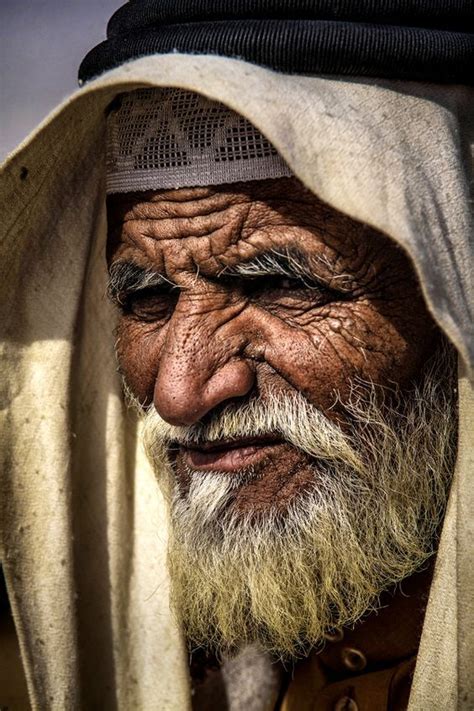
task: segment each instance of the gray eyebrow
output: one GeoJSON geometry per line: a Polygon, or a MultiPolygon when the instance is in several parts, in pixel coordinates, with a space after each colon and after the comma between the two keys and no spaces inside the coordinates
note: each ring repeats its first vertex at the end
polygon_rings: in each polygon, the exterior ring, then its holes
{"type": "Polygon", "coordinates": [[[125,261],[120,261],[115,263],[110,267],[107,291],[109,298],[121,305],[123,295],[144,289],[165,286],[173,288],[175,284],[158,272],[141,267],[133,262],[125,261]]]}
{"type": "Polygon", "coordinates": [[[225,267],[219,272],[219,276],[232,276],[252,278],[276,275],[285,276],[289,278],[298,278],[309,285],[315,281],[315,274],[308,257],[297,249],[293,248],[289,248],[283,251],[279,251],[273,249],[258,256],[251,260],[234,265],[225,267]]]}
{"type": "MultiPolygon", "coordinates": [[[[269,276],[281,276],[300,279],[308,288],[329,287],[316,276],[314,266],[308,256],[296,248],[290,247],[280,251],[273,249],[263,253],[248,261],[234,265],[226,266],[219,271],[216,278],[237,277],[250,279],[269,276]]],[[[107,293],[112,300],[119,305],[123,305],[123,298],[129,294],[143,289],[164,287],[168,290],[180,287],[160,273],[140,266],[133,262],[127,261],[118,261],[110,267],[107,293]]],[[[326,262],[323,257],[317,259],[322,262],[326,262]]],[[[344,275],[332,278],[344,278],[344,275]]]]}

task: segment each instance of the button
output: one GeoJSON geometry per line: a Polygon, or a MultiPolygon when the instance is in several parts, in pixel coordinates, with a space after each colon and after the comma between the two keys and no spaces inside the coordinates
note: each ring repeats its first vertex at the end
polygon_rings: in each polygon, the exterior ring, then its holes
{"type": "Polygon", "coordinates": [[[344,637],[344,633],[342,629],[343,628],[332,628],[325,633],[324,636],[325,639],[331,642],[337,642],[341,641],[344,637]]]}
{"type": "Polygon", "coordinates": [[[346,696],[339,699],[333,707],[334,711],[358,711],[358,705],[354,700],[347,696],[346,696]]]}
{"type": "Polygon", "coordinates": [[[362,652],[357,649],[347,647],[342,650],[342,660],[346,668],[353,672],[359,672],[363,670],[367,665],[367,660],[365,656],[362,652]]]}

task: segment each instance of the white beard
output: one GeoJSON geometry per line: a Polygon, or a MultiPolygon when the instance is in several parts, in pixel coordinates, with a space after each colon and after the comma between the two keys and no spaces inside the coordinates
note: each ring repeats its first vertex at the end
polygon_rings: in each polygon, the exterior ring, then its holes
{"type": "Polygon", "coordinates": [[[171,524],[169,558],[173,605],[190,641],[225,653],[257,641],[266,651],[285,657],[298,656],[319,643],[327,630],[353,623],[376,605],[379,593],[416,571],[435,552],[436,533],[443,516],[454,462],[456,424],[453,381],[454,363],[451,354],[441,353],[426,372],[421,386],[400,398],[396,408],[380,404],[380,390],[370,386],[358,391],[348,409],[355,424],[351,435],[346,435],[299,394],[225,408],[209,425],[171,427],[151,408],[145,415],[145,444],[170,505],[171,524]],[[186,442],[237,436],[251,436],[268,432],[279,433],[290,443],[314,457],[314,487],[295,496],[284,513],[271,508],[257,518],[243,515],[232,506],[236,490],[255,474],[251,469],[238,474],[203,472],[191,474],[190,489],[184,494],[178,487],[166,455],[166,446],[172,441],[186,442]]]}

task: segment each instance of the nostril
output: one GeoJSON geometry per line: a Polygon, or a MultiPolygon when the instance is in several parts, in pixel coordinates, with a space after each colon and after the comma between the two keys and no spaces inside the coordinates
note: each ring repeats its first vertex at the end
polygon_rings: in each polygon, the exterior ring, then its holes
{"type": "Polygon", "coordinates": [[[154,401],[155,408],[160,416],[168,423],[174,426],[188,426],[195,423],[201,419],[201,408],[199,402],[192,395],[185,392],[172,394],[168,395],[166,391],[155,392],[154,401]]]}

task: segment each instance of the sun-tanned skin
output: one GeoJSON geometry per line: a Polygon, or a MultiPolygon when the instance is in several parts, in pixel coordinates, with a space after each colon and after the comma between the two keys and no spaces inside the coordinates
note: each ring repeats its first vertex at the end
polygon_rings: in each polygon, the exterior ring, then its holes
{"type": "MultiPolygon", "coordinates": [[[[109,266],[125,261],[159,273],[179,288],[151,289],[117,296],[124,303],[118,331],[118,353],[121,370],[133,393],[146,405],[153,403],[161,416],[173,425],[189,425],[209,416],[226,402],[246,400],[255,394],[267,399],[277,392],[298,390],[313,404],[344,426],[347,417],[342,406],[356,377],[383,385],[405,385],[415,378],[437,339],[436,328],[426,309],[414,271],[406,255],[389,238],[333,210],[308,191],[296,179],[284,178],[223,186],[116,195],[109,198],[109,266]],[[226,275],[226,270],[272,250],[278,254],[294,248],[311,265],[311,284],[280,277],[252,279],[226,275]]],[[[260,510],[271,504],[284,506],[307,483],[310,475],[302,454],[285,442],[244,442],[239,446],[180,451],[176,463],[177,476],[185,479],[183,461],[195,469],[229,471],[254,465],[262,468],[263,475],[242,487],[236,505],[244,511],[260,510]]]]}

